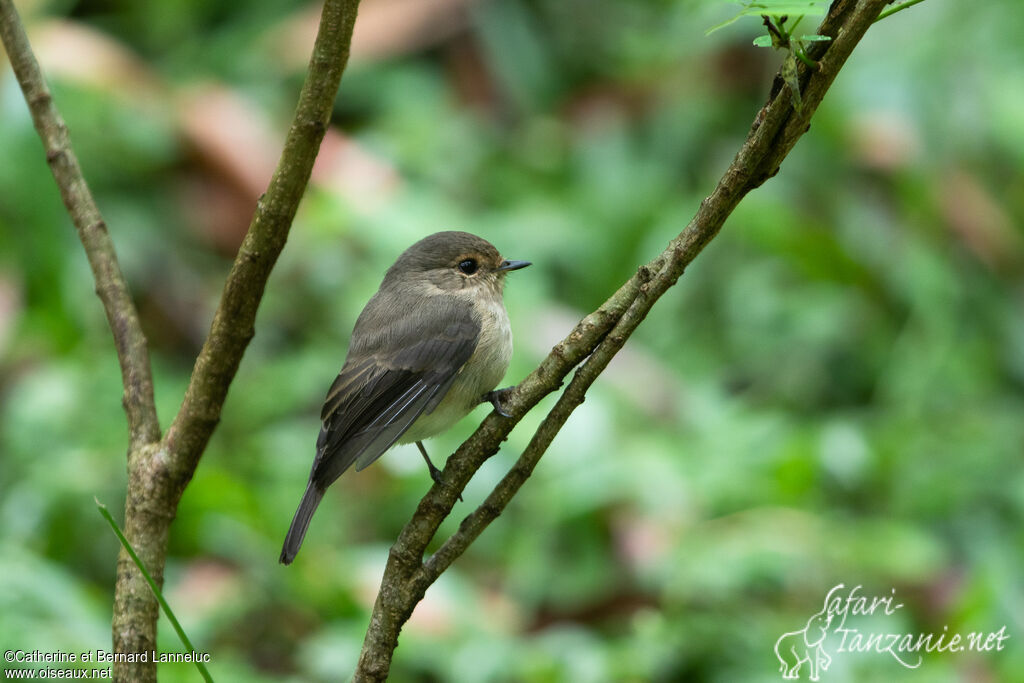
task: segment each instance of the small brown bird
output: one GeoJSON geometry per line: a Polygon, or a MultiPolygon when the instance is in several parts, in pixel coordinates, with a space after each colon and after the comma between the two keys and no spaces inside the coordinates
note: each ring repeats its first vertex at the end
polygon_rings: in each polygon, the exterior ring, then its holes
{"type": "Polygon", "coordinates": [[[394,444],[416,442],[435,482],[441,483],[440,474],[427,455],[421,441],[448,429],[481,402],[490,401],[502,415],[501,391],[493,391],[506,372],[512,352],[512,332],[503,301],[505,274],[532,264],[503,259],[495,247],[482,238],[463,232],[452,231],[433,234],[410,246],[388,270],[380,287],[357,318],[345,364],[328,392],[321,414],[322,425],[309,481],[284,542],[279,561],[289,565],[298,552],[312,516],[329,485],[354,463],[357,471],[367,467],[394,444]]]}

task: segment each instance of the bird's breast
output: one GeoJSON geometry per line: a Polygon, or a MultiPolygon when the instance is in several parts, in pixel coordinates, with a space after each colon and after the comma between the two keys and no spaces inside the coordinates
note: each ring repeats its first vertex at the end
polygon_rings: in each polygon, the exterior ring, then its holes
{"type": "Polygon", "coordinates": [[[480,335],[475,350],[456,376],[447,394],[431,413],[422,415],[399,440],[402,444],[429,438],[449,428],[461,419],[480,403],[484,394],[494,389],[505,375],[511,358],[513,341],[509,319],[501,298],[494,298],[476,302],[473,310],[481,319],[480,335]]]}
{"type": "Polygon", "coordinates": [[[480,394],[492,390],[502,378],[507,370],[511,358],[513,341],[510,323],[506,310],[500,297],[491,297],[476,302],[475,313],[480,316],[481,322],[480,336],[476,348],[460,374],[478,378],[480,394]]]}

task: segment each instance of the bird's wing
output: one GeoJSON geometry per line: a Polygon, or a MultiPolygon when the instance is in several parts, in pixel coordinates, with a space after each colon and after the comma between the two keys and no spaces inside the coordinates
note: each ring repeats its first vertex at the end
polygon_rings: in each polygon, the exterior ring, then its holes
{"type": "Polygon", "coordinates": [[[317,452],[310,480],[322,491],[355,462],[360,470],[375,461],[409,428],[421,414],[431,412],[443,398],[460,370],[473,353],[480,335],[480,323],[469,305],[446,305],[445,315],[432,316],[433,320],[411,315],[415,311],[406,311],[387,323],[387,334],[381,334],[355,352],[351,348],[349,357],[328,393],[322,412],[322,428],[317,441],[317,452]]]}

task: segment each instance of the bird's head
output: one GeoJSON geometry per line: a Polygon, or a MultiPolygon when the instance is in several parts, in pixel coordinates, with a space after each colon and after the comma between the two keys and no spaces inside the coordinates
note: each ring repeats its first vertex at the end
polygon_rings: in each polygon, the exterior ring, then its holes
{"type": "Polygon", "coordinates": [[[410,284],[432,286],[444,291],[478,295],[486,291],[502,293],[506,273],[532,265],[527,261],[517,261],[504,259],[493,245],[483,238],[462,231],[447,231],[433,234],[410,246],[388,271],[385,282],[392,281],[399,286],[410,284]]]}

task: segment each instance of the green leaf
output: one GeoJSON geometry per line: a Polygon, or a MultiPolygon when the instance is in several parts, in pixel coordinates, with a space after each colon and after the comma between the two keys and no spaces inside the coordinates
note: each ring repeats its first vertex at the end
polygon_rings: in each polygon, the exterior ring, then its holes
{"type": "Polygon", "coordinates": [[[741,13],[745,15],[753,15],[757,16],[764,15],[781,16],[785,15],[793,17],[807,15],[820,16],[826,13],[828,3],[822,2],[793,2],[793,0],[761,0],[757,2],[747,3],[741,13]]]}
{"type": "Polygon", "coordinates": [[[759,47],[772,47],[773,44],[771,35],[766,34],[756,37],[753,42],[753,45],[759,47]]]}
{"type": "Polygon", "coordinates": [[[874,20],[877,22],[885,18],[919,3],[924,0],[906,0],[908,1],[896,6],[888,9],[880,13],[878,17],[874,20]]]}
{"type": "Polygon", "coordinates": [[[807,15],[820,16],[825,14],[829,3],[822,0],[809,0],[802,2],[791,0],[759,0],[755,2],[749,1],[740,3],[743,8],[734,16],[706,30],[705,36],[728,26],[745,16],[756,16],[769,15],[775,17],[785,16],[796,17],[807,15]]]}
{"type": "Polygon", "coordinates": [[[829,41],[833,39],[830,36],[818,34],[805,34],[800,37],[800,40],[807,41],[829,41]]]}

